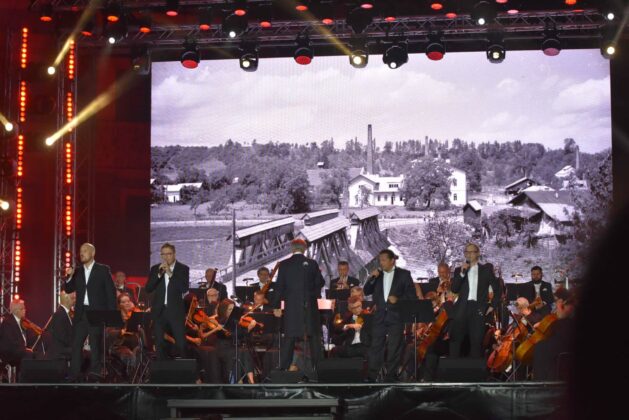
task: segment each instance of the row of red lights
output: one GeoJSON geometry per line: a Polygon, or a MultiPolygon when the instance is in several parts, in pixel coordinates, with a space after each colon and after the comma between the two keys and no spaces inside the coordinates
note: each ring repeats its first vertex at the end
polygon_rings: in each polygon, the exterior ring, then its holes
{"type": "Polygon", "coordinates": [[[22,32],[21,52],[20,59],[20,67],[25,70],[27,63],[28,40],[28,29],[23,27],[22,32]]]}
{"type": "Polygon", "coordinates": [[[68,65],[67,70],[68,68],[67,75],[69,80],[73,80],[75,75],[75,41],[73,40],[71,41],[70,42],[70,46],[68,54],[68,65]]]}
{"type": "MultiPolygon", "coordinates": [[[[73,143],[69,137],[64,143],[65,180],[65,184],[67,188],[65,197],[64,208],[64,224],[66,237],[71,238],[73,231],[73,214],[72,197],[70,190],[74,180],[73,166],[74,154],[73,143]]],[[[72,41],[67,59],[68,79],[73,80],[75,76],[76,66],[76,56],[75,43],[72,41]]],[[[70,88],[66,93],[66,119],[68,123],[74,119],[75,113],[75,105],[74,94],[70,88]]],[[[72,250],[68,248],[65,252],[65,264],[66,268],[71,266],[72,260],[72,250]]],[[[71,127],[68,131],[72,131],[71,127]]]]}
{"type": "Polygon", "coordinates": [[[20,83],[19,92],[19,121],[22,123],[26,121],[26,112],[27,94],[27,90],[26,81],[22,80],[20,83]]]}

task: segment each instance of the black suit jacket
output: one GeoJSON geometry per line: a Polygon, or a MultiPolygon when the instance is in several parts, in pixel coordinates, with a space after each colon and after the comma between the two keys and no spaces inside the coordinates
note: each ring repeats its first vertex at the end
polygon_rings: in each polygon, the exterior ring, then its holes
{"type": "MultiPolygon", "coordinates": [[[[360,281],[356,278],[351,276],[348,276],[348,280],[347,281],[349,285],[350,288],[355,286],[359,286],[360,285],[360,281]]],[[[330,290],[335,290],[337,284],[340,279],[340,276],[336,278],[331,280],[330,285],[330,290]]]]}
{"type": "MultiPolygon", "coordinates": [[[[350,346],[354,338],[354,329],[349,329],[343,330],[344,325],[350,324],[354,323],[352,311],[347,311],[342,318],[342,323],[335,328],[336,336],[333,342],[336,344],[341,344],[345,346],[350,346]]],[[[360,333],[360,337],[361,343],[368,347],[371,345],[372,337],[372,314],[362,314],[363,324],[360,333]]]]}
{"type": "Polygon", "coordinates": [[[65,283],[64,288],[67,293],[76,292],[75,319],[80,320],[84,311],[84,297],[87,292],[90,310],[116,310],[116,295],[115,288],[109,266],[94,262],[90,275],[86,285],[84,266],[82,265],[76,268],[70,280],[65,283]]]}
{"type": "Polygon", "coordinates": [[[35,334],[29,330],[24,330],[24,334],[26,337],[26,344],[25,344],[23,335],[14,316],[9,314],[4,317],[0,326],[0,356],[4,361],[14,363],[20,361],[22,355],[25,351],[27,346],[32,346],[36,339],[35,334]]]}
{"type": "Polygon", "coordinates": [[[422,283],[421,282],[420,287],[424,296],[429,292],[436,292],[437,289],[440,283],[440,281],[439,277],[434,277],[436,278],[430,278],[427,283],[422,283]]]}
{"type": "MultiPolygon", "coordinates": [[[[494,269],[492,264],[489,263],[485,264],[478,264],[478,270],[477,301],[481,311],[485,314],[488,304],[489,285],[494,290],[492,305],[495,309],[499,305],[501,293],[499,281],[494,274],[494,269]]],[[[459,266],[455,270],[452,282],[452,292],[457,293],[459,297],[455,305],[454,314],[455,318],[462,313],[467,302],[469,293],[468,272],[462,274],[459,266]]]]}
{"type": "MultiPolygon", "coordinates": [[[[551,311],[552,305],[554,302],[554,298],[551,284],[549,282],[541,281],[540,292],[541,299],[547,304],[535,311],[538,312],[542,315],[548,315],[551,311]]],[[[530,304],[535,300],[536,294],[534,283],[533,280],[525,283],[520,286],[520,292],[521,296],[527,298],[530,304]]]]}
{"type": "Polygon", "coordinates": [[[287,337],[303,337],[305,333],[309,335],[320,334],[321,328],[317,302],[321,294],[321,289],[325,283],[318,265],[316,261],[301,254],[297,253],[280,263],[276,285],[271,307],[280,308],[282,299],[286,302],[283,316],[284,332],[287,337]]]}
{"type": "Polygon", "coordinates": [[[159,275],[159,264],[152,266],[150,270],[149,279],[146,286],[146,291],[153,294],[153,300],[151,310],[151,315],[153,319],[159,318],[164,311],[165,307],[164,302],[166,294],[168,292],[168,301],[167,310],[168,314],[171,319],[181,319],[185,318],[185,308],[183,296],[188,293],[189,287],[189,267],[177,261],[176,261],[172,276],[170,277],[167,292],[165,285],[165,275],[159,275]]]}
{"type": "MultiPolygon", "coordinates": [[[[266,294],[266,298],[268,302],[272,302],[274,298],[276,282],[272,282],[266,294]]],[[[253,289],[254,291],[255,292],[262,289],[261,283],[257,283],[253,285],[253,289]]]]}
{"type": "Polygon", "coordinates": [[[53,315],[47,331],[51,338],[50,345],[46,352],[46,359],[65,359],[69,360],[71,356],[72,334],[72,324],[64,308],[60,305],[53,315]]]}
{"type": "MultiPolygon", "coordinates": [[[[382,272],[376,277],[370,277],[366,282],[363,289],[365,295],[373,295],[373,300],[375,307],[373,323],[378,323],[386,321],[393,323],[400,323],[400,315],[397,308],[397,304],[393,304],[385,302],[383,284],[384,273],[382,272]]],[[[410,271],[395,266],[394,275],[389,295],[394,295],[400,300],[417,300],[416,292],[410,271]]]]}

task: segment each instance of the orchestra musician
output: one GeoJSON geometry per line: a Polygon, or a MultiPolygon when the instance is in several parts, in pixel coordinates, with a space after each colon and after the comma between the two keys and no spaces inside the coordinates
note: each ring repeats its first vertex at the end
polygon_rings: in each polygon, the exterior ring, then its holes
{"type": "Polygon", "coordinates": [[[126,284],[127,277],[125,273],[121,271],[117,271],[114,275],[114,282],[116,290],[116,298],[122,293],[127,293],[135,305],[137,302],[136,297],[132,289],[128,288],[126,284]]]}
{"type": "Polygon", "coordinates": [[[184,306],[183,296],[189,291],[189,267],[176,260],[176,252],[174,244],[165,243],[160,250],[160,255],[162,262],[151,267],[148,282],[146,286],[146,291],[153,294],[153,299],[151,311],[151,316],[153,320],[153,329],[158,356],[162,360],[168,357],[165,346],[164,333],[169,332],[175,340],[175,346],[179,355],[184,356],[185,336],[185,322],[186,314],[184,306]]]}
{"type": "Polygon", "coordinates": [[[219,301],[223,300],[223,299],[227,298],[227,289],[225,285],[217,281],[216,280],[216,268],[208,268],[205,272],[205,277],[207,284],[208,289],[216,289],[219,293],[219,301]]]}
{"type": "Polygon", "coordinates": [[[67,293],[61,289],[59,298],[60,303],[56,311],[53,315],[49,325],[47,331],[51,339],[50,345],[46,352],[46,358],[51,360],[54,359],[63,359],[70,362],[72,351],[72,344],[73,324],[74,312],[73,308],[76,302],[76,293],[67,293]]]}
{"type": "Polygon", "coordinates": [[[404,326],[396,305],[403,299],[416,299],[415,288],[409,271],[395,266],[397,257],[390,249],[384,249],[379,254],[380,269],[372,271],[371,276],[364,285],[364,294],[373,296],[374,306],[372,334],[372,339],[368,359],[369,364],[368,381],[374,382],[377,378],[384,362],[386,344],[386,371],[385,382],[392,382],[396,380],[397,372],[401,362],[401,355],[403,348],[403,334],[404,326]]]}
{"type": "Polygon", "coordinates": [[[528,300],[530,309],[539,313],[542,317],[550,313],[554,300],[552,288],[551,284],[543,280],[543,273],[542,268],[538,266],[534,266],[531,270],[531,281],[523,284],[520,290],[520,294],[528,300]]]}
{"type": "MultiPolygon", "coordinates": [[[[319,359],[323,352],[321,340],[322,330],[317,301],[321,294],[321,290],[325,283],[318,265],[316,261],[305,256],[307,245],[303,239],[296,239],[291,242],[292,257],[280,262],[274,296],[271,305],[274,309],[275,316],[279,317],[283,314],[280,306],[281,300],[285,302],[283,324],[284,338],[281,348],[281,358],[280,369],[284,370],[288,369],[293,359],[296,340],[303,340],[309,342],[310,352],[310,365],[306,364],[306,368],[315,371],[319,359]]],[[[312,372],[304,372],[306,377],[312,372]]]]}
{"type": "Polygon", "coordinates": [[[107,328],[108,347],[110,350],[110,354],[120,361],[124,367],[124,373],[128,380],[130,373],[135,368],[140,342],[138,333],[127,331],[128,322],[134,312],[140,311],[135,305],[130,295],[123,292],[118,295],[117,300],[118,309],[120,312],[122,320],[124,324],[123,328],[111,327],[107,328]]]}
{"type": "Polygon", "coordinates": [[[35,342],[37,338],[37,329],[26,317],[26,309],[25,302],[20,299],[13,299],[10,303],[10,313],[4,316],[0,328],[0,358],[5,362],[16,367],[18,372],[22,360],[36,358],[31,347],[35,342]]]}
{"type": "Polygon", "coordinates": [[[461,345],[466,335],[470,338],[470,357],[477,358],[481,357],[482,347],[482,341],[484,337],[486,313],[491,310],[488,305],[490,287],[495,291],[500,291],[494,294],[492,304],[494,308],[498,306],[501,291],[498,282],[495,276],[492,264],[479,264],[480,249],[476,244],[470,243],[465,246],[464,256],[466,260],[455,271],[451,287],[453,293],[459,293],[453,312],[454,318],[451,322],[450,329],[450,347],[449,351],[450,357],[459,357],[461,353],[461,345]]]}
{"type": "Polygon", "coordinates": [[[361,301],[365,301],[365,296],[363,288],[360,286],[355,286],[350,289],[350,298],[354,296],[358,296],[361,300],[361,301]]]}
{"type": "Polygon", "coordinates": [[[90,351],[90,375],[100,377],[102,361],[102,348],[103,332],[100,324],[91,324],[88,319],[88,312],[100,310],[116,310],[116,293],[110,270],[108,266],[95,262],[95,246],[89,243],[85,243],[81,245],[79,253],[81,264],[79,268],[75,269],[71,267],[67,268],[65,275],[69,277],[64,286],[65,293],[76,292],[75,316],[73,320],[74,333],[70,371],[72,379],[76,380],[81,372],[82,352],[85,340],[89,335],[90,351]]]}
{"type": "Polygon", "coordinates": [[[273,299],[273,295],[275,291],[274,289],[274,285],[270,276],[271,273],[267,267],[263,266],[257,270],[257,275],[259,280],[259,284],[254,284],[253,287],[254,292],[261,290],[270,282],[272,283],[268,287],[266,297],[269,302],[273,299]]]}
{"type": "Polygon", "coordinates": [[[334,328],[338,338],[339,345],[335,346],[332,352],[333,356],[344,358],[361,357],[366,357],[371,341],[371,315],[363,309],[362,301],[359,296],[349,297],[348,304],[348,310],[339,321],[334,323],[334,328]]]}
{"type": "Polygon", "coordinates": [[[330,286],[330,290],[337,290],[350,289],[355,286],[360,286],[360,281],[356,278],[348,275],[350,269],[348,261],[340,260],[337,265],[338,277],[331,280],[330,286]]]}
{"type": "Polygon", "coordinates": [[[206,300],[206,305],[204,309],[205,313],[209,316],[212,316],[216,314],[216,310],[219,302],[219,291],[214,288],[208,288],[206,292],[207,302],[206,300]]]}

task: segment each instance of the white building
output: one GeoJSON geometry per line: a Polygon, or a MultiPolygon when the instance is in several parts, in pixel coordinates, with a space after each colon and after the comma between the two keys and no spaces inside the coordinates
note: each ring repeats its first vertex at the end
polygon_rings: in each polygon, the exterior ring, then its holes
{"type": "MultiPolygon", "coordinates": [[[[350,180],[348,187],[349,191],[349,207],[361,207],[361,205],[382,206],[404,206],[404,202],[401,196],[400,190],[403,184],[404,179],[403,175],[392,177],[369,174],[361,170],[361,173],[350,180]]],[[[450,192],[450,204],[458,206],[463,206],[467,202],[466,181],[466,174],[460,170],[452,168],[450,192]]]]}
{"type": "Polygon", "coordinates": [[[180,196],[180,192],[183,187],[193,187],[198,189],[201,188],[202,183],[184,183],[169,185],[164,185],[164,193],[166,198],[166,202],[171,203],[175,203],[179,202],[181,198],[180,196]]]}

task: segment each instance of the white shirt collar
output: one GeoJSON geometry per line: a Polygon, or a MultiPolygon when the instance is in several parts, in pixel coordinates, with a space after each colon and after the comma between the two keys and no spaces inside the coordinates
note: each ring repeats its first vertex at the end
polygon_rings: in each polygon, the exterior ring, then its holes
{"type": "Polygon", "coordinates": [[[393,274],[396,268],[396,266],[393,266],[391,270],[388,272],[383,269],[383,273],[386,274],[393,274]]]}
{"type": "Polygon", "coordinates": [[[84,264],[84,269],[89,270],[91,270],[93,268],[95,261],[94,259],[91,264],[89,266],[85,265],[84,264]]]}
{"type": "Polygon", "coordinates": [[[170,267],[169,267],[171,271],[173,271],[175,266],[177,262],[176,259],[171,266],[170,264],[170,267]]]}
{"type": "Polygon", "coordinates": [[[19,324],[21,329],[21,324],[20,326],[21,321],[20,318],[19,318],[14,314],[12,314],[18,324],[18,326],[19,324]]]}
{"type": "Polygon", "coordinates": [[[65,310],[67,314],[69,314],[71,310],[72,309],[67,308],[63,305],[61,304],[60,306],[65,310]]]}

